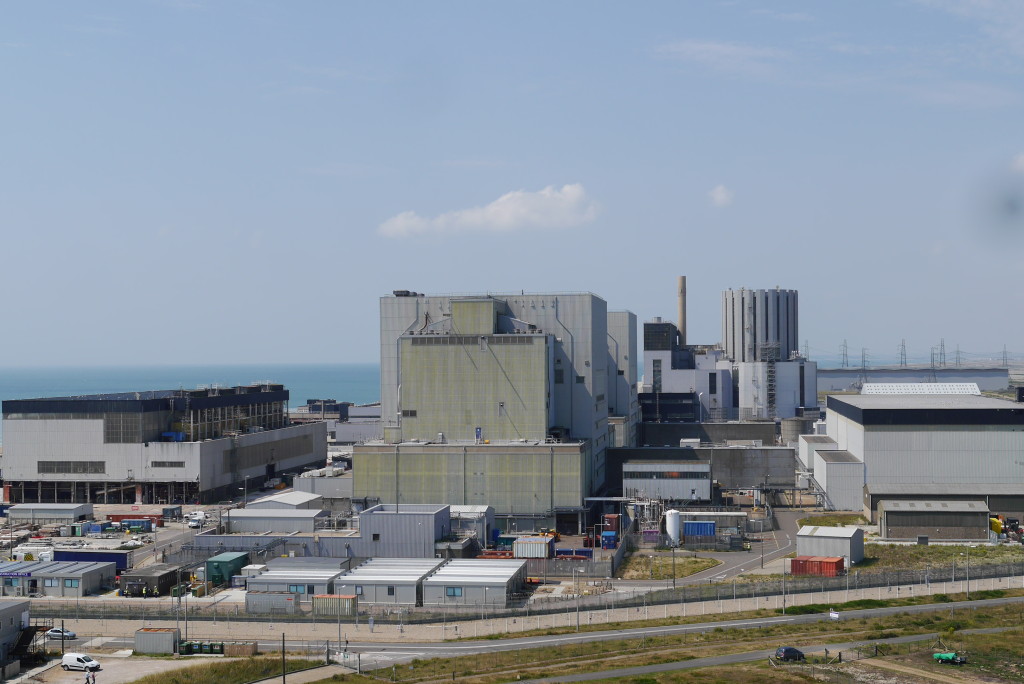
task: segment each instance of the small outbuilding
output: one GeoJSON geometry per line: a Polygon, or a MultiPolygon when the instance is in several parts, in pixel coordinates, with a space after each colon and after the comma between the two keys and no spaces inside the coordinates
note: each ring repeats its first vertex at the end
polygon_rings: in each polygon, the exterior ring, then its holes
{"type": "Polygon", "coordinates": [[[524,592],[527,578],[527,561],[508,559],[457,559],[449,562],[423,580],[422,605],[445,605],[454,604],[489,605],[503,608],[509,606],[513,597],[524,592]]]}
{"type": "Polygon", "coordinates": [[[333,594],[337,578],[344,574],[345,570],[340,567],[344,562],[334,558],[316,559],[323,562],[307,562],[311,559],[280,558],[272,560],[264,572],[249,577],[246,581],[247,590],[263,592],[286,592],[296,595],[297,601],[310,602],[313,596],[319,594],[333,594]]]}
{"type": "Polygon", "coordinates": [[[851,565],[864,560],[864,531],[858,527],[802,526],[797,534],[797,549],[796,553],[798,557],[839,557],[847,559],[851,565]]]}
{"type": "Polygon", "coordinates": [[[116,566],[113,562],[10,561],[0,563],[0,588],[3,596],[29,596],[35,594],[60,597],[81,597],[102,592],[115,586],[116,566]]]}
{"type": "Polygon", "coordinates": [[[266,533],[311,532],[328,526],[330,519],[330,513],[322,510],[273,508],[269,509],[248,508],[227,510],[222,519],[228,533],[266,533]]]}
{"type": "Polygon", "coordinates": [[[317,494],[301,491],[289,491],[262,498],[248,503],[245,509],[268,510],[323,510],[323,497],[317,494]]]}
{"type": "Polygon", "coordinates": [[[45,525],[52,524],[69,525],[73,523],[93,519],[93,505],[89,503],[22,503],[10,507],[7,511],[8,520],[11,524],[16,526],[20,524],[45,525]]]}
{"type": "Polygon", "coordinates": [[[974,541],[987,540],[989,535],[989,508],[984,501],[928,500],[884,500],[879,503],[879,532],[884,539],[913,540],[923,536],[937,540],[965,540],[974,541]]]}
{"type": "Polygon", "coordinates": [[[372,604],[406,606],[422,605],[422,581],[445,562],[435,559],[403,558],[373,558],[335,580],[335,590],[340,594],[356,595],[360,604],[372,604]]]}

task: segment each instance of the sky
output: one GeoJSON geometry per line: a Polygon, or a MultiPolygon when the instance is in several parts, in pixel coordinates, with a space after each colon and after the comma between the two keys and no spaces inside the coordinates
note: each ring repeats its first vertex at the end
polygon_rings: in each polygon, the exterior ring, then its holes
{"type": "Polygon", "coordinates": [[[939,343],[973,361],[1024,351],[1024,2],[922,0],[879,3],[763,2],[266,2],[163,0],[85,2],[6,3],[0,31],[0,280],[3,291],[0,366],[137,364],[371,362],[379,358],[378,298],[398,288],[428,293],[592,292],[643,320],[676,316],[675,277],[688,276],[688,342],[714,344],[721,338],[721,290],[784,287],[800,292],[800,337],[814,359],[835,359],[845,339],[851,359],[896,360],[903,339],[911,361],[925,361],[939,343]]]}

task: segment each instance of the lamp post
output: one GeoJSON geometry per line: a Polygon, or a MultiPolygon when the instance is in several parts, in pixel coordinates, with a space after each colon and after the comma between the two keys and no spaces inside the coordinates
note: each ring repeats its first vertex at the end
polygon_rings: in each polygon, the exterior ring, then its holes
{"type": "Polygon", "coordinates": [[[243,498],[241,507],[245,509],[247,502],[247,483],[250,476],[246,475],[243,482],[243,498]]]}
{"type": "Polygon", "coordinates": [[[579,632],[580,628],[580,597],[577,578],[577,574],[578,568],[574,567],[572,568],[574,589],[576,604],[576,631],[579,632]]]}
{"type": "Polygon", "coordinates": [[[671,548],[672,558],[672,583],[673,589],[676,589],[676,566],[675,555],[676,547],[674,544],[671,548]]]}

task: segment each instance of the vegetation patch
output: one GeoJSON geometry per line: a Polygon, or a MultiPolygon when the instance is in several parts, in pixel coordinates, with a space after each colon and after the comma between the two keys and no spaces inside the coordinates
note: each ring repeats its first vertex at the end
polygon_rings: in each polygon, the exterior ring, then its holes
{"type": "MultiPolygon", "coordinates": [[[[149,675],[133,681],[131,684],[241,684],[281,674],[281,660],[277,658],[255,657],[251,658],[191,666],[168,672],[149,675]]],[[[287,673],[302,670],[321,665],[323,661],[313,661],[302,659],[287,659],[285,663],[287,673]]]]}
{"type": "Polygon", "coordinates": [[[617,575],[625,579],[652,579],[657,580],[672,579],[674,567],[675,577],[680,578],[689,576],[717,566],[722,562],[715,559],[699,557],[681,552],[677,552],[673,563],[672,553],[635,553],[628,557],[617,575]]]}
{"type": "Polygon", "coordinates": [[[798,520],[798,525],[803,526],[836,526],[859,525],[868,524],[870,521],[862,515],[853,513],[830,513],[809,516],[798,520]]]}

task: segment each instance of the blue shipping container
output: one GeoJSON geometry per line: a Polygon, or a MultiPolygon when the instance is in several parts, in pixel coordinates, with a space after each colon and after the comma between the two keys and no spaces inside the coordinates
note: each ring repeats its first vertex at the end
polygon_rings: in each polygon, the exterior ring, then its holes
{"type": "Polygon", "coordinates": [[[593,558],[593,548],[581,548],[579,549],[574,549],[571,555],[582,556],[589,558],[593,558]]]}
{"type": "Polygon", "coordinates": [[[694,536],[713,537],[716,535],[716,525],[715,521],[684,521],[683,530],[683,536],[688,537],[694,536]]]}

